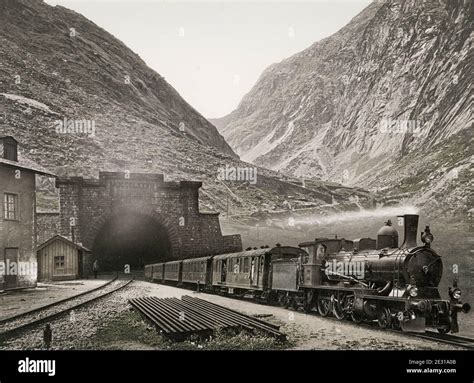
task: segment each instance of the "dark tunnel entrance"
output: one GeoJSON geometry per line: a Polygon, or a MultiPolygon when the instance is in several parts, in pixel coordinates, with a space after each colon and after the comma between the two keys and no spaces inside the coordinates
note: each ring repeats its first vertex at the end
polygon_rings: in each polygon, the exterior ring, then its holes
{"type": "Polygon", "coordinates": [[[170,258],[172,254],[171,249],[171,244],[166,227],[155,219],[141,214],[132,213],[115,216],[106,221],[97,234],[95,238],[92,250],[93,258],[99,260],[99,266],[101,271],[123,271],[126,265],[130,265],[130,269],[138,269],[147,264],[170,258]]]}

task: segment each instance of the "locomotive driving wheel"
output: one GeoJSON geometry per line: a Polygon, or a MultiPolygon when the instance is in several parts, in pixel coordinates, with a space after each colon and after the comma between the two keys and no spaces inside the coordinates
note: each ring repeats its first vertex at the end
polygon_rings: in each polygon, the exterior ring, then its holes
{"type": "Polygon", "coordinates": [[[350,314],[351,319],[354,323],[358,324],[362,323],[364,319],[363,314],[356,312],[355,308],[355,304],[356,300],[355,295],[352,294],[347,297],[347,310],[346,315],[350,314]]]}
{"type": "Polygon", "coordinates": [[[449,326],[447,327],[443,327],[437,328],[437,331],[441,334],[447,334],[451,331],[451,327],[449,326]]]}
{"type": "Polygon", "coordinates": [[[391,312],[389,308],[385,307],[380,310],[378,314],[378,323],[380,328],[385,329],[390,327],[392,323],[392,317],[391,312]]]}
{"type": "Polygon", "coordinates": [[[349,305],[350,305],[347,294],[339,291],[333,295],[333,305],[332,310],[334,315],[338,320],[342,320],[346,318],[349,305]]]}
{"type": "Polygon", "coordinates": [[[355,313],[357,312],[352,312],[351,314],[351,318],[354,323],[359,324],[363,322],[363,317],[359,314],[355,313]]]}
{"type": "Polygon", "coordinates": [[[397,317],[396,316],[392,318],[392,328],[396,330],[401,330],[401,323],[397,317]]]}
{"type": "Polygon", "coordinates": [[[305,313],[309,313],[311,311],[312,307],[313,298],[314,294],[314,290],[310,290],[305,293],[304,298],[303,309],[305,313]]]}
{"type": "Polygon", "coordinates": [[[332,305],[331,294],[327,292],[319,292],[318,295],[317,302],[317,306],[319,314],[324,317],[328,316],[332,309],[332,305]]]}

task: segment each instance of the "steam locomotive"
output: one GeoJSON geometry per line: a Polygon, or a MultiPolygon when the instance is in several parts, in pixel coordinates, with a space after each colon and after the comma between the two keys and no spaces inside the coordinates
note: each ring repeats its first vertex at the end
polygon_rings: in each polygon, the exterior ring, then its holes
{"type": "Polygon", "coordinates": [[[399,224],[404,226],[404,242],[398,246],[398,233],[389,220],[378,232],[376,240],[364,238],[354,240],[317,238],[313,241],[301,243],[299,248],[279,245],[275,247],[154,264],[145,266],[145,278],[154,282],[169,283],[227,295],[250,299],[263,303],[276,304],[295,309],[302,308],[305,312],[316,311],[322,316],[332,315],[340,321],[348,318],[357,323],[376,320],[381,328],[394,328],[406,331],[424,331],[428,327],[438,329],[440,333],[458,332],[457,316],[459,312],[469,313],[470,305],[461,301],[461,292],[456,283],[449,289],[449,300],[442,300],[438,290],[443,270],[442,258],[431,247],[434,238],[428,226],[421,235],[423,246],[417,246],[418,215],[398,216],[399,224]]]}

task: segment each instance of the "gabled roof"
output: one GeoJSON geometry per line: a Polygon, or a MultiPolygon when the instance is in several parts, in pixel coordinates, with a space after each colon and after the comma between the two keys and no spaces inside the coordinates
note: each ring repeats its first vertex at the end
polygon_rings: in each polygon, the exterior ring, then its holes
{"type": "Polygon", "coordinates": [[[9,139],[7,140],[12,140],[16,142],[17,143],[19,142],[12,136],[2,136],[1,138],[0,136],[0,141],[3,141],[9,139]]]}
{"type": "Polygon", "coordinates": [[[13,161],[2,158],[0,158],[0,163],[10,167],[13,167],[17,169],[29,171],[42,175],[54,177],[56,175],[51,172],[45,168],[37,164],[30,160],[23,158],[19,159],[19,161],[13,161]]]}
{"type": "Polygon", "coordinates": [[[63,236],[59,235],[56,235],[48,240],[42,244],[37,248],[37,252],[41,250],[53,242],[57,240],[62,241],[74,247],[79,250],[82,250],[87,252],[91,252],[90,250],[83,246],[79,244],[73,242],[67,238],[63,236]]]}

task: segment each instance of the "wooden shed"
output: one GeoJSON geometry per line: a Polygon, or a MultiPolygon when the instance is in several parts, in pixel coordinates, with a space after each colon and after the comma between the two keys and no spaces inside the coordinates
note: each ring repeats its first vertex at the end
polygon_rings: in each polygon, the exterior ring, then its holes
{"type": "Polygon", "coordinates": [[[91,253],[88,249],[79,244],[73,242],[67,238],[59,235],[56,235],[38,247],[37,253],[38,265],[38,281],[72,280],[73,279],[82,278],[84,257],[86,253],[91,253]]]}

